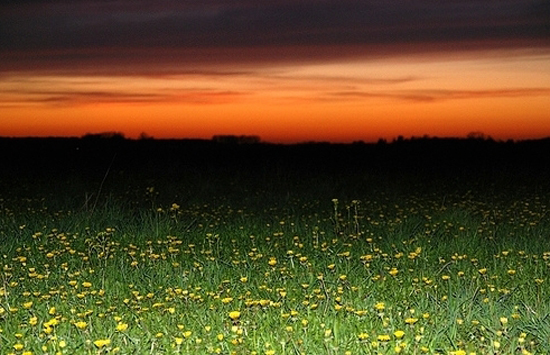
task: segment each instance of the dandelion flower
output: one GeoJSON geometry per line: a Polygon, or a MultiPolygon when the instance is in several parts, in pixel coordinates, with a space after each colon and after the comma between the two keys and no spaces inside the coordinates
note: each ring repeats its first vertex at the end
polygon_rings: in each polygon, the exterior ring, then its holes
{"type": "Polygon", "coordinates": [[[86,328],[87,327],[87,323],[83,321],[81,321],[74,323],[74,324],[77,328],[82,330],[86,328]]]}
{"type": "Polygon", "coordinates": [[[116,330],[119,332],[123,332],[127,330],[129,325],[126,323],[118,323],[116,327],[116,330]]]}
{"type": "Polygon", "coordinates": [[[99,339],[93,342],[96,347],[101,348],[106,347],[104,346],[109,346],[111,344],[111,340],[109,339],[99,339]]]}
{"type": "Polygon", "coordinates": [[[24,345],[20,343],[16,343],[18,344],[14,344],[13,347],[16,351],[21,351],[24,347],[24,345]]]}
{"type": "Polygon", "coordinates": [[[398,330],[394,332],[395,337],[398,339],[400,339],[404,337],[405,333],[405,332],[401,330],[398,330]]]}
{"type": "Polygon", "coordinates": [[[241,315],[241,312],[239,311],[232,311],[230,312],[229,313],[229,318],[230,318],[235,321],[239,319],[241,315]]]}

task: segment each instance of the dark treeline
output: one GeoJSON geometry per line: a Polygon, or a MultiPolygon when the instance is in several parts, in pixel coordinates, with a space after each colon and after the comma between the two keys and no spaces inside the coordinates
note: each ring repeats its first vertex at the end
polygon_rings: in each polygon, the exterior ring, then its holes
{"type": "Polygon", "coordinates": [[[305,143],[289,145],[263,143],[255,136],[216,136],[213,140],[190,139],[126,139],[120,134],[86,135],[81,138],[0,138],[0,151],[2,174],[11,173],[86,171],[104,170],[109,165],[132,172],[155,173],[192,169],[231,170],[268,170],[287,169],[317,173],[324,172],[424,172],[428,173],[447,172],[456,173],[483,170],[514,171],[529,173],[550,173],[550,139],[502,142],[483,138],[426,138],[398,139],[391,142],[339,144],[323,143],[305,143]]]}
{"type": "Polygon", "coordinates": [[[245,196],[263,199],[265,191],[271,191],[273,195],[303,193],[353,197],[361,193],[371,193],[376,190],[395,191],[413,186],[419,192],[434,188],[468,190],[474,185],[477,190],[490,194],[497,185],[502,192],[521,193],[517,186],[526,186],[541,191],[550,188],[550,139],[500,142],[482,137],[397,139],[391,142],[341,144],[309,143],[288,145],[263,143],[257,137],[239,136],[219,136],[211,140],[188,139],[180,140],[161,140],[144,137],[140,139],[127,139],[119,134],[86,135],[81,138],[0,138],[0,196],[9,191],[27,196],[47,191],[57,195],[80,196],[82,191],[107,195],[109,191],[121,192],[129,189],[143,191],[148,186],[162,186],[167,203],[177,195],[185,199],[234,195],[237,200],[245,196]]]}

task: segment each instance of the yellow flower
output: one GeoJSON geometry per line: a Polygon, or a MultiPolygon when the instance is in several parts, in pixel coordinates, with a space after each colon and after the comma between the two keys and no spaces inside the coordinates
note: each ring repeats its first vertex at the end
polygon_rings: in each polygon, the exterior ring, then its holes
{"type": "Polygon", "coordinates": [[[367,339],[369,337],[368,333],[363,333],[365,332],[358,334],[358,336],[359,340],[363,341],[367,339]]]}
{"type": "Polygon", "coordinates": [[[96,347],[101,348],[107,346],[109,346],[111,344],[111,340],[109,339],[99,339],[93,342],[96,347]]]}
{"type": "Polygon", "coordinates": [[[383,311],[385,308],[385,304],[384,302],[380,302],[376,304],[375,304],[374,308],[379,311],[383,311]]]}
{"type": "Polygon", "coordinates": [[[275,257],[271,257],[268,262],[269,265],[271,266],[275,266],[277,263],[277,261],[275,257]]]}
{"type": "Polygon", "coordinates": [[[33,303],[34,302],[31,301],[24,303],[23,306],[24,309],[30,309],[32,307],[33,303]]]}
{"type": "Polygon", "coordinates": [[[402,339],[405,334],[405,332],[401,330],[398,330],[394,332],[394,334],[397,339],[402,339]]]}
{"type": "Polygon", "coordinates": [[[88,282],[84,282],[83,281],[82,286],[86,288],[90,288],[92,285],[92,283],[88,282]]]}
{"type": "Polygon", "coordinates": [[[126,323],[118,323],[116,327],[116,330],[120,332],[126,331],[128,328],[128,324],[126,323]]]}
{"type": "Polygon", "coordinates": [[[410,325],[415,324],[418,320],[418,318],[411,318],[413,317],[405,319],[405,323],[410,324],[410,325]]]}
{"type": "Polygon", "coordinates": [[[241,312],[239,311],[233,311],[229,312],[229,316],[233,321],[234,319],[234,321],[239,319],[241,315],[241,312]]]}
{"type": "Polygon", "coordinates": [[[21,351],[24,347],[24,345],[19,343],[15,344],[14,343],[13,348],[17,351],[21,351]]]}
{"type": "Polygon", "coordinates": [[[392,268],[389,272],[389,273],[391,276],[395,276],[399,273],[398,269],[394,267],[395,268],[392,268]]]}
{"type": "Polygon", "coordinates": [[[500,317],[500,322],[504,327],[508,322],[508,318],[504,317],[500,317]]]}
{"type": "Polygon", "coordinates": [[[378,335],[377,340],[378,338],[378,341],[382,342],[386,342],[390,341],[390,336],[386,334],[380,334],[382,335],[378,335]]]}
{"type": "Polygon", "coordinates": [[[48,312],[50,315],[55,315],[57,313],[56,308],[57,307],[51,307],[48,312]]]}
{"type": "Polygon", "coordinates": [[[87,323],[83,321],[81,321],[74,323],[74,324],[77,328],[82,330],[86,328],[87,327],[87,323]]]}
{"type": "Polygon", "coordinates": [[[176,337],[174,338],[176,345],[180,345],[182,344],[184,339],[179,337],[176,337]]]}

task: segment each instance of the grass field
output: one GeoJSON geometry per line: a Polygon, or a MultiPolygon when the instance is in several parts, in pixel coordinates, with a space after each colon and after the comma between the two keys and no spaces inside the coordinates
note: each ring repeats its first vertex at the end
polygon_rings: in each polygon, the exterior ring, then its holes
{"type": "Polygon", "coordinates": [[[174,175],[160,171],[155,176],[123,177],[123,173],[105,169],[89,177],[66,175],[29,176],[3,181],[0,203],[0,230],[2,265],[0,292],[0,353],[5,354],[176,354],[550,354],[550,226],[547,213],[550,198],[544,185],[496,176],[427,179],[421,175],[399,176],[346,174],[330,175],[279,173],[249,175],[245,172],[174,175]]]}

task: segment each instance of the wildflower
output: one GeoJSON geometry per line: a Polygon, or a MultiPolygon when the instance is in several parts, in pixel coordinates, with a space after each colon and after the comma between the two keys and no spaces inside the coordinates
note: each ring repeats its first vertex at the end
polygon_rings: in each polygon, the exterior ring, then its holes
{"type": "Polygon", "coordinates": [[[33,303],[32,301],[28,301],[30,302],[26,302],[23,304],[23,308],[26,309],[30,309],[32,307],[33,303]]]}
{"type": "Polygon", "coordinates": [[[271,266],[275,266],[277,263],[277,259],[274,257],[270,257],[269,261],[268,262],[269,265],[271,266]]]}
{"type": "Polygon", "coordinates": [[[21,351],[24,347],[24,345],[19,343],[15,344],[14,343],[13,348],[17,351],[21,351]]]}
{"type": "Polygon", "coordinates": [[[377,339],[379,340],[377,341],[383,342],[387,342],[391,340],[389,339],[391,339],[389,335],[385,334],[380,334],[382,335],[378,335],[377,339]]]}
{"type": "Polygon", "coordinates": [[[394,267],[395,268],[392,268],[389,272],[390,275],[392,276],[396,276],[399,272],[399,270],[398,269],[394,267]]]}
{"type": "Polygon", "coordinates": [[[385,304],[384,302],[380,302],[376,304],[375,304],[374,308],[379,311],[383,311],[385,308],[385,304]]]}
{"type": "Polygon", "coordinates": [[[74,324],[77,328],[82,330],[86,328],[87,327],[87,323],[83,321],[81,321],[74,323],[74,324]]]}
{"type": "Polygon", "coordinates": [[[240,318],[241,314],[241,312],[239,311],[232,311],[230,312],[229,313],[229,317],[234,321],[238,320],[240,318]]]}
{"type": "Polygon", "coordinates": [[[111,340],[109,339],[99,339],[93,342],[96,347],[101,348],[106,347],[104,346],[109,346],[111,344],[111,340]]]}
{"type": "Polygon", "coordinates": [[[359,340],[363,341],[367,339],[369,336],[369,334],[367,333],[363,333],[365,332],[358,334],[358,336],[359,340]]]}
{"type": "Polygon", "coordinates": [[[122,332],[127,330],[129,325],[126,323],[118,323],[116,327],[116,330],[120,332],[122,332]]]}
{"type": "Polygon", "coordinates": [[[410,318],[405,319],[405,323],[409,324],[410,325],[415,324],[418,320],[418,318],[414,318],[410,317],[410,318]]]}
{"type": "Polygon", "coordinates": [[[405,332],[401,330],[398,330],[394,332],[394,334],[397,339],[402,339],[405,334],[405,332]]]}
{"type": "Polygon", "coordinates": [[[508,322],[508,318],[504,317],[500,317],[500,322],[504,327],[508,322]]]}
{"type": "Polygon", "coordinates": [[[176,345],[180,345],[182,344],[184,339],[179,337],[176,337],[174,338],[176,345]]]}

